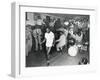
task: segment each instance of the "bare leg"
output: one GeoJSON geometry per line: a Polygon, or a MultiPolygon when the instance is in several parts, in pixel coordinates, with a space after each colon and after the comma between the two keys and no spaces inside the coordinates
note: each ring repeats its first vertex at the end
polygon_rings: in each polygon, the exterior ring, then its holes
{"type": "Polygon", "coordinates": [[[41,39],[41,35],[39,35],[38,38],[40,49],[41,50],[42,50],[41,39]]]}
{"type": "Polygon", "coordinates": [[[57,51],[61,51],[60,50],[58,46],[57,44],[56,49],[57,51]]]}
{"type": "Polygon", "coordinates": [[[50,63],[49,58],[50,60],[50,55],[49,54],[51,50],[51,47],[46,47],[47,53],[47,65],[51,64],[50,63]]]}
{"type": "Polygon", "coordinates": [[[62,47],[59,48],[62,50],[62,47]]]}
{"type": "Polygon", "coordinates": [[[48,47],[47,55],[48,53],[48,56],[51,50],[51,47],[48,47]]]}

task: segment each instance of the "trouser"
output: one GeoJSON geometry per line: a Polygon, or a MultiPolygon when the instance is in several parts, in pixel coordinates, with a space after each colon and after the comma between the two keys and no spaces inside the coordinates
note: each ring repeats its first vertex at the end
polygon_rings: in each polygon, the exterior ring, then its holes
{"type": "Polygon", "coordinates": [[[35,39],[35,50],[37,51],[40,46],[40,50],[42,50],[41,39],[42,37],[41,36],[42,34],[41,29],[34,29],[33,31],[33,35],[35,39]]]}

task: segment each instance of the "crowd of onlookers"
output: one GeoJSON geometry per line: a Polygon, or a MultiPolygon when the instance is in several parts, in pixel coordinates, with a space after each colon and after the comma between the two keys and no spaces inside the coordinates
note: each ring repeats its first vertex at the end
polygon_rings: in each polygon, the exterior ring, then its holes
{"type": "Polygon", "coordinates": [[[70,19],[66,19],[68,18],[66,17],[60,19],[59,17],[54,17],[53,15],[53,19],[51,15],[49,16],[50,15],[45,16],[44,20],[41,16],[42,15],[37,15],[39,16],[33,16],[35,17],[34,22],[33,20],[34,25],[26,24],[26,56],[28,56],[28,53],[32,50],[32,46],[34,45],[34,49],[35,51],[42,50],[43,50],[43,44],[45,43],[46,48],[47,52],[48,55],[50,51],[52,46],[55,46],[57,51],[59,51],[63,49],[63,47],[67,47],[65,48],[68,49],[71,47],[69,46],[78,45],[76,46],[82,50],[87,50],[85,51],[89,52],[89,27],[90,29],[89,17],[87,16],[74,16],[74,17],[70,19]]]}

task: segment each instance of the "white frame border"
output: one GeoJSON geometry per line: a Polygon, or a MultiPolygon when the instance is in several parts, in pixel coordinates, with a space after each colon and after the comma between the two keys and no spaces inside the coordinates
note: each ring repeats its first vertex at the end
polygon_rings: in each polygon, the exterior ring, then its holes
{"type": "MultiPolygon", "coordinates": [[[[14,77],[29,76],[33,76],[30,74],[33,74],[33,72],[29,74],[30,73],[26,74],[22,74],[21,72],[21,68],[22,69],[20,65],[21,65],[21,59],[20,54],[21,56],[20,51],[21,51],[20,48],[21,48],[20,45],[21,41],[20,40],[21,36],[21,32],[20,29],[21,31],[20,27],[21,29],[20,24],[20,7],[23,6],[28,6],[28,7],[32,5],[33,4],[19,3],[14,3],[16,2],[12,3],[12,31],[11,36],[12,34],[12,40],[11,38],[12,42],[12,52],[11,59],[12,57],[11,67],[11,75],[14,77]]],[[[60,67],[41,67],[42,70],[41,70],[40,70],[40,66],[39,68],[35,68],[33,69],[37,71],[37,74],[35,75],[42,75],[42,74],[43,73],[39,71],[42,71],[44,70],[42,69],[44,69],[51,74],[54,73],[56,74],[57,73],[61,71],[61,73],[65,73],[67,72],[66,71],[62,71],[63,68],[64,70],[65,66],[61,66],[63,67],[58,68],[60,67]],[[55,73],[55,69],[57,70],[55,73]],[[53,70],[54,72],[51,71],[53,70]]],[[[78,8],[74,8],[70,6],[70,8],[68,5],[68,8],[59,7],[55,7],[39,6],[31,6],[34,7],[51,8],[64,9],[69,9],[82,10],[86,10],[93,11],[94,13],[93,19],[97,19],[96,18],[96,12],[95,14],[96,10],[97,9],[91,8],[87,8],[83,7],[85,8],[82,7],[78,8]]],[[[80,70],[82,71],[78,71],[78,73],[91,71],[95,71],[96,70],[96,66],[95,68],[96,64],[94,62],[93,64],[93,65],[84,66],[80,66],[84,68],[85,67],[87,68],[86,71],[82,70],[84,71],[80,70]]],[[[77,73],[77,72],[76,68],[75,70],[73,68],[73,66],[68,66],[67,69],[69,69],[69,71],[66,73],[77,73]],[[71,70],[70,72],[70,67],[73,69],[71,70]],[[74,70],[73,72],[72,70],[74,70]]],[[[93,27],[96,22],[95,21],[97,20],[94,20],[93,23],[92,29],[90,32],[91,35],[91,32],[94,33],[95,36],[95,31],[92,30],[95,29],[94,27],[93,27]]],[[[92,53],[96,51],[95,50],[93,47],[92,53]]],[[[93,59],[97,58],[96,57],[95,55],[93,59]]],[[[95,45],[94,43],[91,45],[95,45]]],[[[77,68],[81,68],[79,67],[77,66],[77,68]]],[[[43,74],[44,75],[45,75],[47,74],[43,74]]],[[[93,61],[95,62],[97,61],[93,61]]],[[[93,41],[93,38],[92,39],[93,41]]]]}

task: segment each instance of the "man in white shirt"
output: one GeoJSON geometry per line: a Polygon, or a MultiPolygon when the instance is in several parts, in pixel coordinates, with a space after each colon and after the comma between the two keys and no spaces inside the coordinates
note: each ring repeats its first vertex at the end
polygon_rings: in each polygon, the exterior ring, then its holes
{"type": "Polygon", "coordinates": [[[49,28],[46,29],[45,38],[42,43],[44,43],[46,40],[46,45],[47,57],[47,63],[49,66],[49,54],[51,50],[52,45],[53,47],[54,37],[54,33],[52,31],[51,32],[49,28]]]}

